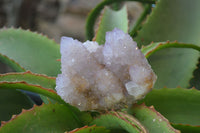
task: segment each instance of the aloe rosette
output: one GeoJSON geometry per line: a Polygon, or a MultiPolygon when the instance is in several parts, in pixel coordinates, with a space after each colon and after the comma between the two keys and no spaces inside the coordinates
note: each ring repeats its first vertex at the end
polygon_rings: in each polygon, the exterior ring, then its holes
{"type": "Polygon", "coordinates": [[[190,3],[186,0],[177,0],[173,1],[163,0],[144,0],[145,6],[144,11],[134,26],[128,30],[127,8],[124,6],[117,11],[104,6],[114,4],[118,4],[125,0],[104,0],[93,9],[89,15],[86,26],[86,30],[89,40],[93,39],[93,41],[80,42],[71,38],[64,38],[61,43],[61,55],[60,52],[60,45],[40,34],[20,29],[7,29],[5,28],[0,30],[0,60],[11,67],[15,72],[0,75],[0,117],[1,123],[0,132],[4,133],[13,132],[43,132],[58,132],[85,133],[90,132],[94,133],[103,132],[144,132],[156,133],[165,132],[185,132],[200,133],[200,117],[199,119],[200,106],[199,78],[199,65],[198,61],[200,48],[199,46],[200,42],[198,35],[200,34],[199,24],[200,0],[194,0],[190,3]],[[37,93],[37,100],[40,96],[42,100],[42,105],[35,105],[35,103],[24,91],[37,93]],[[76,102],[68,100],[68,96],[74,93],[73,90],[78,90],[77,95],[71,99],[82,99],[76,103],[76,102]],[[93,26],[99,13],[100,15],[97,31],[93,37],[94,29],[93,26]],[[138,53],[140,59],[132,60],[132,54],[138,53]],[[96,100],[94,106],[88,106],[91,101],[96,98],[100,100],[96,100]],[[150,92],[155,79],[154,71],[157,76],[157,81],[150,92]],[[150,77],[149,85],[141,84],[147,82],[146,77],[150,77]],[[65,93],[68,86],[71,92],[66,95],[65,93]],[[142,67],[134,66],[136,60],[142,67]],[[145,89],[138,94],[134,92],[142,89],[141,88],[145,89]],[[125,75],[120,75],[121,71],[126,70],[125,75]],[[148,59],[152,69],[146,64],[148,59]],[[145,75],[141,75],[140,71],[143,71],[143,66],[145,75]],[[141,80],[133,79],[139,76],[141,80]],[[198,88],[185,89],[194,86],[198,88]],[[109,89],[104,89],[100,93],[101,87],[109,89]],[[96,89],[99,94],[93,94],[96,89]],[[151,11],[152,4],[156,5],[151,11]],[[70,47],[75,50],[64,49],[70,47]],[[73,56],[65,56],[71,53],[73,56]],[[80,69],[77,76],[75,73],[80,69]],[[90,100],[88,96],[93,96],[90,100]],[[61,83],[60,79],[65,81],[61,83]],[[118,28],[113,31],[114,27],[118,28]],[[77,63],[74,67],[73,63],[77,63]],[[147,76],[149,72],[151,76],[147,76]],[[143,83],[139,83],[142,79],[143,83]],[[131,99],[129,103],[127,99],[131,99]]]}

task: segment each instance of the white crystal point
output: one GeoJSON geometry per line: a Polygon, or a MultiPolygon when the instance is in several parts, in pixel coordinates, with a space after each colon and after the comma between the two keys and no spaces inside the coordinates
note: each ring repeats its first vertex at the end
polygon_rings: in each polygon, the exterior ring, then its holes
{"type": "Polygon", "coordinates": [[[92,56],[94,56],[97,61],[101,64],[103,63],[104,58],[102,52],[103,46],[102,45],[100,46],[97,42],[91,41],[87,41],[83,43],[83,46],[89,51],[92,56]]]}
{"type": "Polygon", "coordinates": [[[66,102],[78,107],[81,110],[85,110],[100,109],[102,110],[113,107],[114,108],[119,102],[123,102],[125,98],[124,99],[124,94],[123,89],[124,91],[123,83],[119,82],[118,78],[114,76],[112,72],[109,71],[101,65],[95,57],[103,56],[102,51],[102,47],[95,42],[90,42],[88,41],[83,44],[80,42],[67,37],[63,37],[61,41],[61,66],[62,74],[58,75],[56,82],[56,88],[57,92],[66,102]]]}
{"type": "Polygon", "coordinates": [[[145,57],[142,53],[137,47],[137,43],[133,41],[129,34],[125,34],[124,32],[120,30],[115,28],[113,31],[109,32],[106,33],[106,40],[105,45],[103,50],[104,60],[104,61],[106,68],[113,72],[120,80],[125,86],[127,91],[129,95],[133,96],[135,100],[141,99],[143,97],[148,93],[153,86],[156,80],[156,76],[152,70],[151,67],[145,57]]]}
{"type": "Polygon", "coordinates": [[[130,81],[126,83],[125,86],[127,90],[128,94],[132,95],[134,98],[134,99],[138,99],[143,96],[144,90],[145,92],[144,88],[139,86],[139,85],[132,81],[130,81]]]}
{"type": "Polygon", "coordinates": [[[89,41],[82,43],[78,41],[68,37],[62,37],[61,42],[61,69],[62,73],[57,76],[56,83],[56,88],[57,92],[61,97],[65,101],[77,107],[81,110],[93,110],[118,109],[123,105],[132,103],[145,96],[151,89],[156,79],[156,76],[152,70],[145,57],[138,48],[136,43],[132,39],[129,35],[118,29],[114,29],[113,31],[107,32],[106,37],[106,41],[104,46],[99,46],[97,42],[89,41]]]}

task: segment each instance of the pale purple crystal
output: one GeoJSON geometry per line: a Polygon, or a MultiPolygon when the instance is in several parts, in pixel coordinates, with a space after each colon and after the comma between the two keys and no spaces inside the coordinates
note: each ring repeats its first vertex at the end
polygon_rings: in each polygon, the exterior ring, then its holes
{"type": "Polygon", "coordinates": [[[83,43],[68,37],[62,37],[61,42],[61,68],[62,74],[59,74],[56,80],[56,88],[57,92],[61,97],[65,101],[77,107],[81,110],[101,110],[114,108],[115,109],[119,108],[124,105],[133,103],[145,96],[149,92],[153,86],[156,80],[156,76],[152,70],[145,57],[138,48],[136,43],[132,39],[129,35],[118,29],[114,29],[113,31],[106,33],[106,41],[104,46],[99,46],[97,42],[87,41],[83,43]]]}

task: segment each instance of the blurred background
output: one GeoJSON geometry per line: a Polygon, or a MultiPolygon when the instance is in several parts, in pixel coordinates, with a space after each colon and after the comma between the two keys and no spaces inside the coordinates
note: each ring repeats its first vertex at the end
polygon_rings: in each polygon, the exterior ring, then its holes
{"type": "MultiPolygon", "coordinates": [[[[0,0],[0,28],[7,27],[13,27],[17,28],[20,27],[23,29],[29,29],[32,31],[36,31],[45,35],[59,43],[61,36],[67,36],[75,38],[81,41],[85,41],[85,24],[88,13],[99,3],[103,0],[0,0]]],[[[125,2],[128,8],[129,20],[130,26],[134,24],[135,21],[140,15],[143,10],[143,6],[137,2],[125,2]]],[[[8,72],[12,70],[1,63],[0,64],[0,68],[1,66],[0,73],[8,72]]]]}
{"type": "MultiPolygon", "coordinates": [[[[64,35],[73,37],[79,40],[84,41],[85,31],[85,24],[86,18],[88,14],[96,5],[103,0],[0,0],[0,27],[20,27],[24,29],[29,29],[33,31],[37,31],[46,35],[51,38],[55,38],[55,41],[59,43],[60,37],[64,35]]],[[[138,18],[143,9],[141,4],[137,2],[126,2],[129,10],[129,19],[131,23],[138,18]]]]}

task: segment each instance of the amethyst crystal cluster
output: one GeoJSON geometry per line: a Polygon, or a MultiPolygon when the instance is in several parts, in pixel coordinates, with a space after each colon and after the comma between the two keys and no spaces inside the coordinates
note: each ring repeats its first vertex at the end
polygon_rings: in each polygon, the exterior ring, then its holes
{"type": "Polygon", "coordinates": [[[68,37],[62,37],[61,42],[61,69],[62,73],[57,76],[56,83],[56,88],[57,92],[61,97],[66,102],[77,107],[81,110],[95,110],[116,109],[120,108],[125,105],[133,103],[142,98],[150,91],[154,84],[156,80],[156,76],[152,70],[145,57],[138,48],[136,43],[132,39],[129,35],[118,29],[114,29],[113,31],[106,33],[106,40],[104,45],[100,45],[96,42],[91,41],[87,41],[83,43],[68,37]]]}

